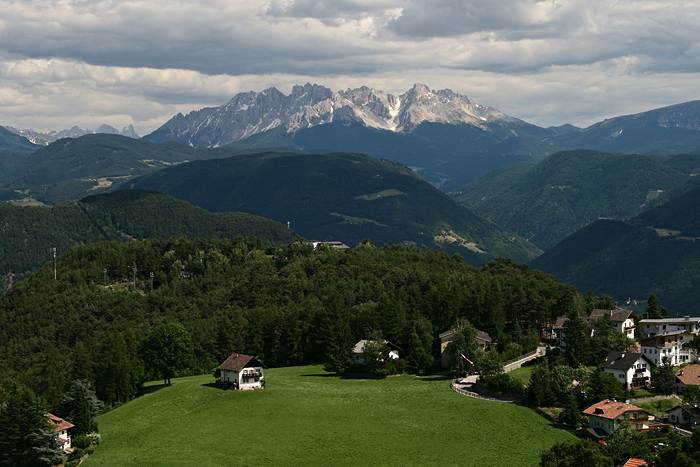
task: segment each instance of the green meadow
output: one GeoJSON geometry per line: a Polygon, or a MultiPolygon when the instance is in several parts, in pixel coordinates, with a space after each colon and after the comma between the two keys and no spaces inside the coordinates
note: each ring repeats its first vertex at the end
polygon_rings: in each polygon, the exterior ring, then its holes
{"type": "Polygon", "coordinates": [[[94,454],[83,465],[87,467],[110,466],[222,466],[226,465],[293,466],[323,465],[344,466],[368,465],[387,466],[425,465],[496,466],[532,466],[538,464],[540,452],[558,441],[573,439],[571,434],[552,425],[528,408],[513,404],[473,399],[451,391],[449,379],[439,376],[400,376],[380,380],[343,378],[326,374],[319,365],[266,370],[267,388],[260,391],[225,391],[215,387],[213,376],[200,376],[174,379],[170,388],[154,383],[146,386],[144,395],[101,416],[99,420],[102,443],[94,454]]]}

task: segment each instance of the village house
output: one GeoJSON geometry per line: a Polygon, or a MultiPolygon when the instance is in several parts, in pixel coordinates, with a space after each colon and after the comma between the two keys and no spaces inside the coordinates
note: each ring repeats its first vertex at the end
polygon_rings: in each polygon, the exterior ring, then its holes
{"type": "Polygon", "coordinates": [[[696,425],[700,422],[700,408],[698,408],[697,404],[686,404],[674,408],[667,411],[669,422],[682,428],[693,430],[696,425]]]}
{"type": "Polygon", "coordinates": [[[636,406],[624,402],[620,402],[613,400],[605,400],[592,405],[583,411],[583,414],[588,416],[588,425],[598,437],[604,437],[614,432],[621,422],[628,421],[635,430],[640,431],[649,429],[649,422],[653,419],[653,415],[646,411],[636,406]]]}
{"type": "Polygon", "coordinates": [[[635,335],[636,323],[638,318],[633,311],[618,307],[614,310],[596,309],[592,311],[587,320],[590,323],[607,315],[616,327],[617,331],[624,334],[630,339],[634,339],[635,335]]]}
{"type": "Polygon", "coordinates": [[[693,352],[683,349],[683,345],[689,343],[698,333],[700,322],[700,318],[682,317],[684,318],[645,319],[638,322],[641,335],[640,343],[642,351],[656,365],[664,365],[663,359],[668,358],[669,364],[676,365],[695,362],[697,358],[693,352]]]}
{"type": "Polygon", "coordinates": [[[232,354],[216,369],[220,371],[220,378],[218,382],[225,387],[242,390],[259,389],[263,389],[265,385],[263,370],[263,364],[253,356],[238,354],[232,354]]]}
{"type": "Polygon", "coordinates": [[[638,324],[641,337],[651,337],[660,335],[675,334],[685,335],[687,341],[691,341],[693,337],[697,335],[700,330],[700,317],[690,317],[686,316],[681,318],[645,319],[639,321],[638,324]]]}
{"type": "Polygon", "coordinates": [[[680,333],[671,333],[647,337],[643,337],[639,340],[642,352],[646,356],[657,366],[664,366],[664,358],[668,358],[668,363],[674,366],[693,361],[695,361],[694,355],[689,351],[682,348],[684,341],[684,334],[680,333]]]}
{"type": "MultiPolygon", "coordinates": [[[[454,336],[459,329],[455,328],[439,334],[440,344],[440,355],[441,369],[449,369],[450,355],[447,349],[448,344],[454,340],[454,336]]],[[[490,335],[486,332],[480,330],[476,330],[476,341],[478,346],[485,351],[488,351],[492,341],[490,335]]]]}
{"type": "Polygon", "coordinates": [[[600,368],[606,373],[613,375],[622,385],[626,389],[647,387],[650,383],[652,363],[643,353],[611,351],[606,358],[605,361],[600,364],[600,368]]]}
{"type": "Polygon", "coordinates": [[[685,387],[689,385],[700,386],[700,364],[694,364],[692,365],[688,365],[678,370],[675,375],[676,377],[676,382],[675,389],[677,394],[683,394],[685,387]]]}
{"type": "Polygon", "coordinates": [[[46,416],[49,423],[57,434],[57,439],[61,444],[61,448],[66,454],[73,452],[73,449],[71,443],[71,437],[69,430],[75,426],[73,424],[65,420],[50,413],[47,413],[46,416]]]}
{"type": "MultiPolygon", "coordinates": [[[[366,364],[366,361],[364,353],[364,349],[367,342],[371,342],[373,341],[361,340],[354,345],[352,352],[352,359],[353,363],[362,365],[366,364]]],[[[391,359],[399,359],[399,353],[402,349],[394,344],[385,340],[382,342],[388,346],[390,350],[389,355],[391,359]]]]}

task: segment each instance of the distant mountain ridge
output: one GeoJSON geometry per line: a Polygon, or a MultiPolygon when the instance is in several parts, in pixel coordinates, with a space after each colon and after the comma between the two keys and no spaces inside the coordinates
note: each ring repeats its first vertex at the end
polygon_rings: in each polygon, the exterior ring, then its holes
{"type": "Polygon", "coordinates": [[[260,92],[245,92],[237,95],[224,105],[191,112],[186,116],[178,114],[154,132],[144,138],[151,141],[170,140],[186,143],[196,147],[213,147],[226,146],[251,136],[280,127],[289,133],[337,121],[358,121],[367,127],[399,132],[411,132],[423,122],[436,122],[452,124],[465,123],[480,127],[485,123],[497,120],[516,120],[494,109],[480,105],[465,96],[448,90],[432,91],[425,85],[415,84],[411,89],[399,96],[366,87],[335,92],[323,86],[308,83],[303,86],[294,86],[289,96],[273,87],[260,92]]]}
{"type": "Polygon", "coordinates": [[[53,142],[63,138],[75,138],[90,134],[114,134],[136,139],[140,138],[131,124],[123,128],[121,132],[115,128],[109,125],[103,124],[95,130],[85,130],[75,126],[69,129],[58,131],[51,131],[47,133],[38,132],[30,129],[18,129],[10,126],[4,127],[11,132],[21,136],[25,138],[32,143],[39,146],[46,146],[53,142]]]}
{"type": "Polygon", "coordinates": [[[395,160],[413,169],[424,178],[445,191],[454,190],[493,169],[520,162],[538,162],[559,151],[579,149],[650,155],[665,155],[700,152],[700,100],[674,105],[638,114],[612,118],[583,129],[570,125],[542,128],[478,103],[449,89],[434,91],[421,83],[398,96],[367,87],[335,92],[323,86],[308,83],[294,88],[289,96],[274,88],[237,94],[225,105],[193,111],[186,115],[179,114],[142,139],[155,142],[174,141],[198,148],[227,147],[246,149],[288,148],[311,153],[354,152],[395,160]]]}

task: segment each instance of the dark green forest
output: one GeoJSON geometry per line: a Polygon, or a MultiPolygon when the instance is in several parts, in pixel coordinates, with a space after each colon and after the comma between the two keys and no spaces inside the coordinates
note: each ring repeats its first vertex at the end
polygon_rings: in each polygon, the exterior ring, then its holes
{"type": "Polygon", "coordinates": [[[528,261],[542,252],[536,246],[476,215],[399,163],[358,154],[342,153],[327,154],[269,153],[196,161],[167,168],[134,180],[132,187],[166,193],[213,212],[242,211],[272,219],[282,223],[291,222],[291,228],[306,239],[339,240],[353,248],[367,237],[378,245],[408,243],[424,248],[447,250],[448,254],[459,253],[468,262],[478,266],[498,256],[511,257],[520,262],[528,261]]]}
{"type": "MultiPolygon", "coordinates": [[[[553,277],[500,257],[478,269],[465,263],[459,255],[401,246],[378,248],[368,241],[352,251],[342,252],[332,249],[313,250],[302,242],[278,247],[251,236],[234,240],[147,240],[126,243],[106,242],[74,247],[57,259],[56,280],[51,262],[0,297],[0,397],[12,380],[28,387],[50,404],[55,404],[72,380],[88,380],[102,400],[112,404],[135,396],[142,381],[159,377],[145,367],[139,350],[153,329],[163,324],[181,324],[191,336],[194,358],[179,375],[209,372],[233,352],[255,355],[268,366],[277,366],[327,362],[347,354],[356,341],[374,333],[400,346],[407,361],[415,354],[434,353],[436,335],[453,327],[461,319],[466,319],[505,345],[512,341],[514,326],[518,335],[537,337],[538,329],[573,309],[583,309],[583,300],[571,285],[558,284],[553,277]]],[[[430,370],[416,367],[413,371],[430,370]]]]}

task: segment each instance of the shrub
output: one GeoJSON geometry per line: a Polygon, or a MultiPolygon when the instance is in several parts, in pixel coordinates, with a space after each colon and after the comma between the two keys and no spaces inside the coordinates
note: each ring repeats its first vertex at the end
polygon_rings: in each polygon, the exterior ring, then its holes
{"type": "Polygon", "coordinates": [[[514,377],[506,373],[502,373],[493,376],[481,378],[480,381],[483,385],[492,390],[502,394],[513,395],[521,395],[524,390],[524,385],[520,378],[514,377]]]}
{"type": "Polygon", "coordinates": [[[101,441],[101,435],[98,433],[94,432],[86,435],[86,437],[90,439],[92,445],[99,445],[101,441]]]}
{"type": "Polygon", "coordinates": [[[83,450],[92,444],[93,444],[91,439],[86,435],[79,435],[72,438],[72,447],[83,450]]]}

